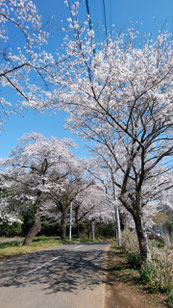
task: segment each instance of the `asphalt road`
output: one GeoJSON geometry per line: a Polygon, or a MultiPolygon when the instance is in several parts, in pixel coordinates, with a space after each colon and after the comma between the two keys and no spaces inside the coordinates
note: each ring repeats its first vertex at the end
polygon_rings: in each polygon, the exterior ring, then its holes
{"type": "Polygon", "coordinates": [[[104,308],[104,304],[106,267],[106,254],[105,250],[109,247],[107,243],[68,245],[58,246],[53,248],[19,257],[13,258],[5,262],[0,263],[0,307],[3,308],[104,308]]]}

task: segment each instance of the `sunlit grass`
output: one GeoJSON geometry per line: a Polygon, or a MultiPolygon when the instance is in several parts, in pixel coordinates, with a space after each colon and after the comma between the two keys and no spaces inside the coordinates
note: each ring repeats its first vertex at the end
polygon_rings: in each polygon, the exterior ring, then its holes
{"type": "Polygon", "coordinates": [[[4,258],[4,257],[8,257],[16,255],[30,253],[36,251],[37,251],[48,248],[49,247],[53,247],[59,245],[63,243],[58,237],[47,237],[39,236],[41,237],[36,237],[32,244],[29,246],[23,246],[23,240],[13,241],[5,241],[2,243],[0,243],[0,260],[4,258]]]}
{"type": "Polygon", "coordinates": [[[103,239],[97,240],[99,239],[93,240],[89,239],[83,235],[80,239],[76,239],[72,238],[72,241],[66,240],[67,241],[63,241],[57,236],[49,236],[51,237],[45,236],[39,236],[34,239],[34,240],[30,246],[23,246],[23,239],[6,241],[0,243],[0,261],[3,261],[5,258],[17,255],[29,253],[45,249],[50,247],[54,247],[58,245],[67,244],[73,244],[82,243],[103,241],[103,239]]]}

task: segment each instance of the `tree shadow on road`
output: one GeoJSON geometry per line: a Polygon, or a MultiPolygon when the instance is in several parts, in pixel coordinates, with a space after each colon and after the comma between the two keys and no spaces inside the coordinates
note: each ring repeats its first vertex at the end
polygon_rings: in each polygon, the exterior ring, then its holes
{"type": "Polygon", "coordinates": [[[61,249],[52,249],[38,252],[19,257],[14,258],[4,263],[0,264],[0,287],[7,287],[11,286],[16,287],[23,287],[41,284],[47,294],[59,292],[74,292],[78,290],[93,289],[98,285],[106,282],[106,253],[102,250],[78,251],[80,250],[72,251],[61,249]]]}

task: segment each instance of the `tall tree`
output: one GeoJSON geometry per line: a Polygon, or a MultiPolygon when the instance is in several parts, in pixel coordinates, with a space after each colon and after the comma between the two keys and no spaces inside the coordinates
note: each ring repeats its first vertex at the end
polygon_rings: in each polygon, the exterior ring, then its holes
{"type": "Polygon", "coordinates": [[[82,159],[76,159],[65,161],[66,165],[64,172],[59,174],[57,171],[56,177],[54,173],[49,180],[49,189],[47,193],[47,198],[53,203],[55,216],[58,213],[62,214],[60,220],[61,222],[61,239],[66,241],[66,233],[68,218],[69,209],[71,204],[75,201],[77,197],[81,192],[85,191],[90,184],[85,177],[84,172],[83,163],[82,159]],[[57,190],[57,184],[60,187],[57,190]]]}
{"type": "Polygon", "coordinates": [[[95,179],[100,182],[104,189],[107,194],[111,195],[112,199],[114,203],[115,217],[115,237],[117,237],[118,241],[118,245],[121,246],[121,232],[120,221],[119,206],[117,190],[115,184],[115,179],[116,173],[119,169],[118,165],[114,163],[112,158],[107,151],[108,150],[105,151],[104,147],[100,147],[98,146],[93,149],[91,149],[91,152],[93,156],[93,158],[90,162],[90,166],[89,167],[88,172],[90,172],[95,179]]]}
{"type": "Polygon", "coordinates": [[[92,183],[91,184],[85,187],[85,189],[81,190],[76,197],[72,204],[73,206],[73,213],[75,225],[77,229],[77,236],[80,237],[80,224],[87,221],[88,222],[89,230],[92,229],[93,224],[101,219],[105,221],[113,220],[113,208],[112,199],[104,192],[102,187],[100,185],[92,183]]]}
{"type": "Polygon", "coordinates": [[[79,23],[78,18],[78,2],[71,7],[71,17],[69,21],[69,32],[66,36],[64,57],[66,61],[58,65],[58,71],[55,81],[57,88],[56,94],[60,107],[65,109],[70,114],[69,125],[70,129],[83,137],[104,145],[121,171],[121,177],[115,183],[119,189],[119,200],[132,215],[135,223],[142,258],[146,260],[150,258],[149,248],[144,223],[143,211],[145,204],[143,200],[143,191],[148,189],[148,195],[152,188],[151,181],[159,181],[160,187],[169,187],[170,178],[162,178],[163,172],[168,174],[172,164],[168,162],[173,153],[173,81],[172,77],[173,67],[173,43],[172,36],[169,32],[160,33],[153,39],[149,36],[145,35],[141,38],[136,30],[130,29],[127,33],[123,33],[104,43],[95,43],[94,32],[90,27],[89,22],[79,23]]]}
{"type": "Polygon", "coordinates": [[[75,144],[69,139],[59,140],[56,138],[47,138],[40,134],[32,133],[22,137],[18,144],[10,154],[8,158],[0,161],[2,169],[1,175],[2,179],[2,187],[5,187],[8,193],[6,200],[12,210],[12,207],[20,212],[31,205],[34,210],[34,223],[27,235],[24,244],[29,245],[41,228],[40,213],[43,212],[45,201],[48,200],[48,196],[52,190],[52,186],[55,192],[63,197],[64,197],[64,193],[67,183],[67,176],[71,176],[71,169],[73,164],[76,164],[76,160],[69,148],[75,144]],[[51,181],[56,178],[56,181],[51,181]]]}

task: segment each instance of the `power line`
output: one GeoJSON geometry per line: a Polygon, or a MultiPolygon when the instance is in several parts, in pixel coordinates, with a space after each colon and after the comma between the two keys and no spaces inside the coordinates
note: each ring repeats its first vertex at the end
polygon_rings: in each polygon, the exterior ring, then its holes
{"type": "MultiPolygon", "coordinates": [[[[89,17],[89,29],[92,30],[94,29],[92,29],[91,16],[89,7],[88,0],[85,0],[86,5],[87,13],[89,17]]],[[[95,49],[94,47],[93,51],[94,57],[95,55],[95,49]]]]}
{"type": "Polygon", "coordinates": [[[90,11],[89,7],[88,0],[85,0],[86,5],[87,13],[89,17],[89,27],[91,31],[92,29],[91,18],[90,11]]]}
{"type": "Polygon", "coordinates": [[[107,45],[108,43],[108,37],[107,26],[106,15],[106,11],[105,2],[106,1],[102,0],[103,6],[104,20],[105,30],[107,45]]]}
{"type": "Polygon", "coordinates": [[[112,0],[110,0],[110,32],[112,38],[112,0]]]}
{"type": "MultiPolygon", "coordinates": [[[[100,25],[100,21],[99,23],[97,16],[96,4],[96,0],[94,0],[94,10],[96,23],[95,30],[96,32],[96,28],[97,30],[100,25]]],[[[97,32],[98,40],[101,41],[100,36],[100,32],[98,29],[97,32]]]]}

